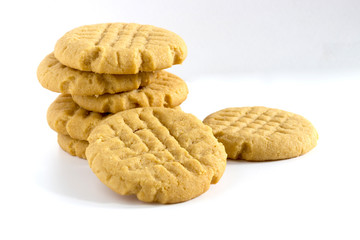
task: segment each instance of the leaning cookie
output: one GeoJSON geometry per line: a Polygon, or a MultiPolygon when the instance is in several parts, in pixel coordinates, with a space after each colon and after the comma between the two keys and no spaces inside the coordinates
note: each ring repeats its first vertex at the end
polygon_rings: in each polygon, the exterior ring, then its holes
{"type": "Polygon", "coordinates": [[[88,143],[87,141],[74,139],[69,136],[58,133],[58,143],[61,148],[66,152],[74,156],[80,157],[81,158],[86,159],[85,152],[86,148],[88,147],[88,143]]]}
{"type": "Polygon", "coordinates": [[[135,74],[141,71],[148,72],[164,69],[183,62],[187,54],[187,49],[184,40],[173,32],[164,29],[149,25],[142,25],[134,23],[106,23],[102,24],[87,25],[76,28],[68,32],[57,41],[54,52],[56,58],[64,65],[83,71],[90,71],[98,73],[119,74],[135,74]]]}
{"type": "Polygon", "coordinates": [[[37,76],[39,81],[44,88],[56,92],[77,95],[100,95],[108,93],[112,94],[120,92],[129,91],[148,85],[156,76],[158,72],[140,72],[137,74],[127,74],[123,75],[113,74],[99,74],[91,72],[80,71],[66,66],[62,64],[55,58],[53,53],[45,57],[45,58],[40,64],[37,71],[37,76]]]}
{"type": "Polygon", "coordinates": [[[316,146],[318,137],[317,131],[311,123],[306,119],[299,115],[281,110],[263,107],[243,107],[239,108],[227,108],[214,113],[205,118],[203,122],[212,128],[214,134],[217,139],[224,144],[229,159],[241,159],[251,161],[261,161],[286,159],[296,157],[305,154],[316,146]]]}
{"type": "Polygon", "coordinates": [[[113,115],[97,125],[91,133],[88,139],[89,143],[86,154],[91,169],[102,182],[114,191],[122,195],[135,194],[139,200],[147,202],[172,203],[182,202],[196,197],[207,191],[210,185],[218,182],[223,174],[226,164],[226,154],[223,145],[216,140],[212,133],[211,129],[194,116],[183,111],[166,108],[149,108],[139,108],[123,111],[113,115]]]}
{"type": "Polygon", "coordinates": [[[156,79],[148,85],[142,88],[136,90],[114,94],[106,94],[98,96],[87,96],[73,95],[73,100],[81,107],[90,111],[104,113],[109,112],[114,113],[125,110],[138,107],[165,107],[172,108],[180,105],[187,98],[188,90],[186,83],[180,78],[175,75],[165,71],[160,71],[156,79]]]}

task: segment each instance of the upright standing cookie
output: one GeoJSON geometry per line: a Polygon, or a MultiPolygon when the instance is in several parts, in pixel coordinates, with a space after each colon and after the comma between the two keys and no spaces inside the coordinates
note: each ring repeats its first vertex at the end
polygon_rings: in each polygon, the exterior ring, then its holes
{"type": "Polygon", "coordinates": [[[244,107],[240,108],[227,108],[214,113],[205,118],[203,122],[211,127],[216,138],[224,144],[229,159],[242,159],[250,161],[260,161],[286,159],[298,156],[306,153],[316,146],[318,135],[316,130],[312,124],[302,116],[281,110],[263,107],[244,107]]]}
{"type": "Polygon", "coordinates": [[[80,71],[66,66],[62,64],[55,58],[53,54],[49,54],[40,64],[37,71],[38,80],[44,88],[48,89],[55,92],[77,95],[100,95],[108,93],[112,94],[115,93],[134,90],[147,85],[156,77],[157,72],[140,72],[137,74],[126,74],[122,75],[116,74],[99,74],[91,72],[80,71]]]}
{"type": "Polygon", "coordinates": [[[188,92],[187,84],[180,78],[172,74],[165,71],[161,71],[156,79],[154,79],[152,83],[142,88],[136,90],[114,94],[106,94],[98,96],[87,96],[73,95],[73,100],[81,107],[90,111],[100,112],[102,113],[109,112],[114,113],[125,110],[138,107],[165,107],[172,108],[181,104],[186,99],[188,92]]]}
{"type": "Polygon", "coordinates": [[[99,73],[120,74],[135,74],[141,71],[148,72],[168,68],[175,64],[179,64],[183,62],[187,54],[187,49],[184,41],[176,34],[167,30],[149,25],[143,25],[132,23],[109,23],[105,24],[99,24],[82,26],[74,29],[68,32],[57,41],[54,52],[57,59],[64,65],[83,71],[91,71],[99,73]]]}
{"type": "Polygon", "coordinates": [[[225,170],[226,160],[226,154],[223,146],[214,137],[209,127],[205,125],[193,115],[182,112],[184,111],[165,108],[137,108],[117,113],[106,119],[96,126],[88,138],[89,146],[85,152],[90,166],[98,178],[111,189],[120,194],[136,194],[139,199],[146,202],[175,203],[191,199],[207,191],[211,183],[217,183],[225,170]]]}

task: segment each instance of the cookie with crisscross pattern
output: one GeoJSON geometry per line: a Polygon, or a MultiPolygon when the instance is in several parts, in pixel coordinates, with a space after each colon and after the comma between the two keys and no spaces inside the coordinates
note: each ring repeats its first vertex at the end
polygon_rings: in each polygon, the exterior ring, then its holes
{"type": "Polygon", "coordinates": [[[83,140],[87,140],[88,137],[92,129],[102,120],[106,118],[110,114],[105,114],[94,112],[89,111],[82,108],[73,101],[71,95],[67,94],[60,94],[56,99],[49,107],[47,113],[47,120],[50,127],[55,131],[63,135],[68,135],[74,139],[83,140]]]}
{"type": "Polygon", "coordinates": [[[100,74],[91,72],[81,71],[68,67],[62,64],[55,58],[53,54],[48,54],[40,64],[37,71],[37,76],[39,81],[43,87],[55,92],[77,95],[99,95],[109,93],[111,94],[121,92],[130,91],[148,85],[156,76],[158,72],[140,72],[137,74],[100,74]]]}
{"type": "MultiPolygon", "coordinates": [[[[63,135],[69,135],[71,138],[79,140],[87,140],[88,137],[93,128],[101,121],[112,114],[105,113],[101,113],[89,111],[82,108],[73,101],[71,95],[67,94],[60,94],[56,99],[49,107],[47,113],[47,117],[48,125],[55,131],[63,135]]],[[[181,110],[180,106],[173,108],[181,110]]]]}
{"type": "Polygon", "coordinates": [[[174,203],[188,200],[198,196],[208,190],[209,186],[218,182],[224,172],[226,163],[226,154],[223,145],[216,140],[212,133],[211,129],[194,116],[183,111],[166,108],[149,108],[139,108],[123,111],[113,115],[96,126],[88,138],[89,146],[86,151],[86,156],[92,170],[101,181],[113,190],[121,195],[136,194],[137,198],[146,202],[174,203]]]}
{"type": "Polygon", "coordinates": [[[216,138],[224,144],[229,159],[241,159],[251,161],[260,161],[286,159],[298,156],[306,153],[316,146],[318,135],[316,130],[312,124],[306,119],[299,115],[281,110],[263,107],[243,107],[239,108],[227,108],[214,113],[205,118],[203,122],[211,127],[216,138]]]}
{"type": "Polygon", "coordinates": [[[183,62],[187,54],[187,49],[184,40],[173,32],[164,29],[149,25],[142,25],[134,23],[106,23],[102,24],[87,25],[76,28],[68,32],[57,41],[54,52],[56,57],[62,64],[79,70],[113,74],[134,74],[140,71],[148,72],[168,68],[175,64],[179,64],[183,62]]]}
{"type": "Polygon", "coordinates": [[[149,85],[135,90],[113,94],[106,94],[98,96],[89,96],[73,95],[73,99],[78,105],[87,110],[103,113],[109,112],[114,113],[125,110],[138,107],[165,107],[172,108],[180,105],[187,97],[188,89],[185,81],[175,75],[165,71],[161,71],[158,75],[149,85]]]}

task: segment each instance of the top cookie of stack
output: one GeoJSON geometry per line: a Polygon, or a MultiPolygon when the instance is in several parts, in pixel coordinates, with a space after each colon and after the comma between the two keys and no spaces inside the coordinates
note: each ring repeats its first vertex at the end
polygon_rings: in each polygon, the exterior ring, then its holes
{"type": "Polygon", "coordinates": [[[67,32],[56,44],[54,53],[56,58],[64,65],[83,71],[90,71],[98,73],[119,74],[135,74],[139,72],[149,72],[168,68],[175,64],[179,64],[183,62],[187,54],[187,49],[184,41],[176,34],[167,30],[149,25],[143,25],[132,23],[108,23],[83,26],[67,32]]]}

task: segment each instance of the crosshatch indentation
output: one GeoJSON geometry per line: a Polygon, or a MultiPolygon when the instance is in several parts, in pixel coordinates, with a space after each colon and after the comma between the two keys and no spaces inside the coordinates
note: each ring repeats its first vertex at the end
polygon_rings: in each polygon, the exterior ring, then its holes
{"type": "Polygon", "coordinates": [[[240,134],[245,133],[252,134],[256,134],[264,136],[269,136],[276,133],[285,134],[291,134],[297,126],[293,126],[289,119],[290,115],[280,113],[274,109],[266,109],[260,110],[254,108],[243,111],[236,111],[231,109],[222,111],[222,112],[216,115],[216,117],[212,118],[211,124],[216,132],[225,131],[229,130],[236,131],[235,134],[240,134]]]}
{"type": "Polygon", "coordinates": [[[106,24],[99,33],[95,34],[90,27],[87,31],[81,32],[81,37],[85,38],[93,39],[94,45],[97,46],[107,46],[119,48],[141,48],[146,49],[147,46],[152,44],[156,45],[167,44],[169,40],[168,32],[155,29],[145,25],[129,24],[106,24]]]}
{"type": "MultiPolygon", "coordinates": [[[[155,159],[156,159],[162,162],[160,163],[153,162],[154,165],[158,164],[162,165],[169,174],[177,178],[177,173],[174,173],[172,169],[167,168],[165,164],[173,163],[181,165],[181,168],[176,171],[185,171],[185,174],[198,174],[208,166],[201,162],[179,143],[179,139],[169,131],[167,126],[157,117],[153,113],[145,119],[141,115],[141,111],[136,115],[136,119],[132,118],[131,119],[123,118],[116,124],[108,124],[115,136],[120,141],[122,146],[129,149],[135,153],[136,147],[131,139],[136,139],[137,144],[141,144],[143,151],[140,153],[151,155],[155,159]],[[159,153],[159,144],[161,145],[160,150],[169,154],[170,158],[163,159],[159,159],[156,153],[159,153]],[[133,137],[130,138],[122,136],[119,132],[120,127],[133,137]],[[194,167],[195,162],[201,165],[201,169],[194,167]],[[134,127],[134,121],[137,126],[142,126],[139,128],[134,127]],[[145,137],[138,132],[142,131],[145,137]],[[190,169],[189,166],[193,166],[190,169]],[[198,171],[194,171],[195,168],[198,171]]],[[[127,158],[122,158],[121,161],[127,160],[127,158]]]]}

